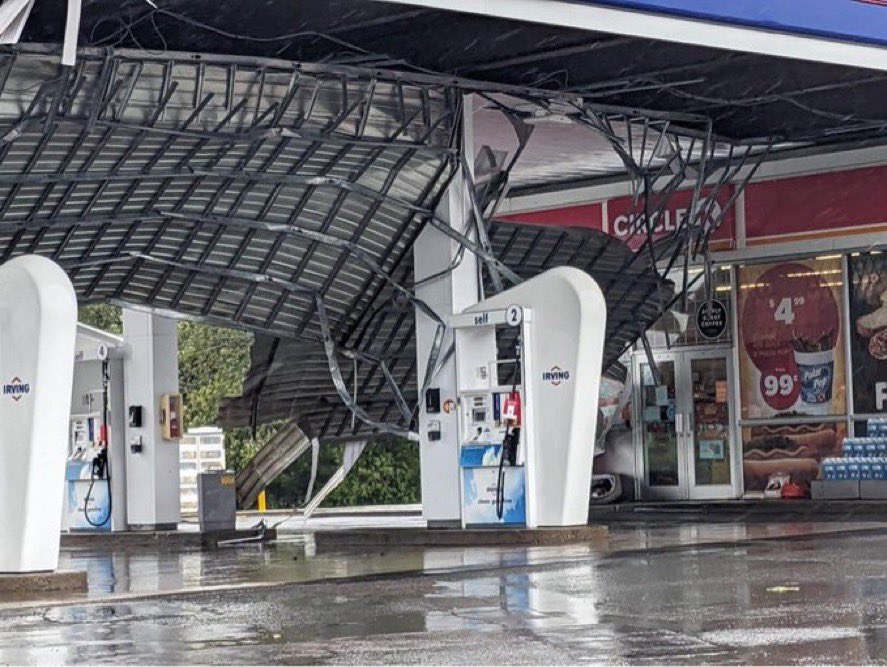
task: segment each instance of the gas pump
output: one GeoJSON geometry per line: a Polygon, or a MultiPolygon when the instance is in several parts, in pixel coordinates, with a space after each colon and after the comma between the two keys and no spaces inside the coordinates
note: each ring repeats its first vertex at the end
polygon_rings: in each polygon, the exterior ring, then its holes
{"type": "Polygon", "coordinates": [[[113,495],[111,489],[110,463],[108,454],[109,442],[108,436],[110,428],[109,421],[109,393],[110,379],[109,362],[106,355],[101,365],[102,381],[102,399],[101,424],[99,434],[99,449],[92,461],[90,476],[90,483],[84,500],[83,511],[84,517],[88,524],[95,528],[109,527],[113,508],[113,495]],[[107,499],[104,515],[100,517],[92,517],[90,504],[97,479],[102,480],[105,484],[107,499]]]}
{"type": "Polygon", "coordinates": [[[493,525],[528,527],[581,525],[587,522],[597,415],[598,398],[607,308],[600,288],[589,275],[577,269],[560,266],[471,307],[451,319],[455,348],[458,442],[430,441],[427,446],[457,446],[458,452],[462,528],[493,525]],[[501,354],[497,346],[497,332],[508,331],[501,338],[514,340],[513,354],[501,354]]]}
{"type": "Polygon", "coordinates": [[[528,434],[522,433],[521,424],[524,386],[520,383],[524,375],[522,347],[528,323],[532,321],[531,313],[515,304],[504,310],[486,311],[480,314],[458,316],[453,321],[455,339],[460,432],[462,436],[460,447],[462,527],[496,525],[533,526],[527,514],[528,434]],[[515,342],[511,358],[499,359],[495,333],[502,327],[513,327],[515,342]],[[501,382],[502,376],[512,378],[508,385],[501,382]]]}
{"type": "Polygon", "coordinates": [[[66,468],[66,496],[65,525],[68,530],[95,530],[108,531],[112,529],[113,495],[111,485],[111,466],[109,454],[110,440],[110,391],[111,379],[109,353],[108,347],[102,344],[89,354],[81,353],[77,360],[78,368],[82,365],[84,378],[94,377],[93,381],[100,380],[100,388],[96,389],[94,384],[83,396],[87,412],[71,416],[69,456],[66,468]],[[98,393],[100,404],[98,410],[92,409],[98,393]],[[94,378],[97,369],[100,378],[94,378]],[[93,370],[88,372],[90,365],[93,370]]]}

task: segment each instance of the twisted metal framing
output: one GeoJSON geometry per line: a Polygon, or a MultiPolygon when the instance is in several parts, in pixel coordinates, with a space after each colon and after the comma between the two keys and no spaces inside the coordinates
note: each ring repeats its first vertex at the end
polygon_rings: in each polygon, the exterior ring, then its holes
{"type": "MultiPolygon", "coordinates": [[[[48,48],[16,47],[0,53],[0,262],[23,252],[50,256],[68,269],[82,302],[108,301],[305,342],[321,350],[338,401],[368,430],[413,438],[418,402],[408,400],[402,388],[416,375],[415,360],[408,360],[413,324],[409,308],[425,313],[438,327],[424,377],[430,383],[452,351],[443,349],[445,320],[414,295],[410,265],[411,246],[425,224],[432,225],[460,244],[452,270],[468,250],[485,266],[494,292],[523,280],[518,271],[500,258],[490,237],[490,224],[508,191],[510,174],[530,140],[533,130],[500,94],[545,108],[551,104],[549,92],[479,84],[438,75],[245,58],[83,49],[74,68],[60,67],[48,48]],[[501,110],[518,138],[518,149],[481,184],[471,176],[470,159],[461,143],[462,96],[481,93],[501,110]],[[458,231],[436,215],[437,201],[460,172],[474,213],[468,227],[458,231]],[[350,382],[342,368],[346,360],[352,368],[350,382]]],[[[639,211],[637,232],[648,235],[643,250],[653,267],[661,264],[668,246],[671,264],[680,253],[704,253],[714,223],[706,225],[720,192],[734,181],[756,148],[732,146],[701,129],[699,116],[646,112],[558,100],[575,105],[575,120],[606,137],[632,177],[639,211]],[[670,195],[695,172],[694,206],[669,245],[653,237],[654,222],[670,195]]],[[[328,397],[321,389],[307,412],[329,415],[319,429],[321,438],[331,430],[347,435],[334,423],[328,397]]],[[[626,276],[642,252],[625,259],[626,276]]]]}

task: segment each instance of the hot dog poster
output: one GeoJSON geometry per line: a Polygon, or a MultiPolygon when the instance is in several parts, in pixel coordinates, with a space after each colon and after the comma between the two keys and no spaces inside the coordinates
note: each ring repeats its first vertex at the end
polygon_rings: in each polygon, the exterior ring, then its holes
{"type": "Polygon", "coordinates": [[[764,424],[743,428],[743,463],[744,487],[746,492],[763,492],[771,476],[778,473],[790,475],[792,481],[808,483],[818,478],[822,459],[841,455],[841,443],[847,434],[846,422],[832,422],[834,423],[771,425],[764,424]]]}
{"type": "Polygon", "coordinates": [[[742,267],[739,272],[738,311],[741,412],[744,420],[780,416],[812,416],[846,414],[844,335],[842,331],[843,313],[843,272],[840,258],[813,260],[795,260],[772,264],[742,267]]]}
{"type": "Polygon", "coordinates": [[[849,257],[849,303],[851,327],[850,340],[851,344],[854,414],[887,413],[887,255],[876,253],[865,253],[849,257]]]}

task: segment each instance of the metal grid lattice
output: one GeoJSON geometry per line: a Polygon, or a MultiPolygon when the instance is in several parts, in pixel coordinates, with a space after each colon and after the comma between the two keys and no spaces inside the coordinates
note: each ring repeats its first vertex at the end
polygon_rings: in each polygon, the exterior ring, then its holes
{"type": "Polygon", "coordinates": [[[50,66],[43,54],[19,50],[4,55],[1,65],[0,118],[5,126],[0,151],[0,262],[25,252],[51,256],[69,271],[80,300],[127,303],[274,334],[321,340],[319,313],[321,303],[333,332],[351,328],[417,234],[425,211],[434,203],[453,168],[456,101],[446,87],[308,71],[298,65],[165,55],[83,54],[74,70],[50,66]]]}
{"type": "Polygon", "coordinates": [[[311,436],[345,439],[374,431],[412,436],[417,402],[414,309],[419,309],[438,323],[438,335],[424,375],[430,380],[449,351],[442,348],[445,321],[413,295],[410,250],[424,223],[444,231],[482,262],[489,295],[552,266],[568,264],[588,270],[604,288],[611,309],[605,364],[609,364],[659,316],[673,296],[657,267],[670,250],[670,263],[705,252],[711,228],[705,211],[751,157],[767,154],[754,146],[735,147],[713,135],[711,123],[696,115],[634,115],[624,108],[594,106],[571,97],[553,99],[544,91],[505,91],[440,76],[250,58],[82,49],[75,68],[58,67],[51,48],[33,45],[4,51],[0,67],[0,262],[24,252],[50,256],[69,271],[81,302],[108,301],[261,333],[243,398],[229,402],[222,411],[226,423],[256,423],[289,416],[311,436]],[[538,113],[564,114],[611,146],[632,180],[645,246],[637,254],[603,235],[527,228],[493,221],[511,186],[511,175],[535,129],[525,121],[538,113]],[[459,140],[463,96],[473,91],[503,116],[514,132],[518,148],[504,159],[492,150],[485,171],[473,178],[459,140]],[[665,244],[656,241],[650,224],[676,187],[695,171],[694,205],[682,228],[665,244]],[[465,233],[454,230],[434,214],[437,200],[460,166],[473,211],[465,233]]]}
{"type": "MultiPolygon", "coordinates": [[[[494,253],[519,276],[527,278],[553,266],[573,266],[588,271],[602,287],[609,305],[604,366],[613,366],[625,348],[659,317],[659,301],[672,299],[675,286],[659,277],[642,255],[639,259],[623,242],[599,232],[582,229],[560,229],[494,221],[490,227],[490,241],[494,253]]],[[[242,396],[225,401],[219,414],[226,425],[236,426],[295,418],[303,430],[326,440],[351,440],[357,435],[369,435],[373,429],[353,416],[338,398],[322,348],[312,343],[258,336],[252,352],[252,361],[242,396]]],[[[413,416],[410,408],[403,410],[401,406],[414,406],[417,400],[414,308],[396,297],[391,290],[383,290],[348,343],[361,353],[384,360],[402,395],[392,391],[392,383],[386,383],[378,366],[343,357],[339,363],[353,395],[377,422],[393,422],[409,429],[413,416]]],[[[508,330],[502,330],[498,344],[501,350],[512,349],[508,330]]],[[[412,272],[407,263],[395,275],[408,283],[412,272]]]]}

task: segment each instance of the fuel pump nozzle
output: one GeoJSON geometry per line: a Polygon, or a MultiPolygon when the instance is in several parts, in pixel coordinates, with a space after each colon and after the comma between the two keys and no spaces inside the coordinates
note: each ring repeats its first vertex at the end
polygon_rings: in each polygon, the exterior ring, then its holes
{"type": "Polygon", "coordinates": [[[496,504],[497,518],[502,519],[504,513],[505,495],[505,465],[515,466],[517,462],[517,452],[520,439],[520,420],[521,408],[520,395],[514,386],[503,406],[503,419],[506,423],[506,429],[503,439],[498,472],[496,495],[496,504]]]}
{"type": "Polygon", "coordinates": [[[104,445],[95,456],[92,461],[92,466],[91,475],[93,479],[104,479],[107,466],[107,449],[104,445]]]}

